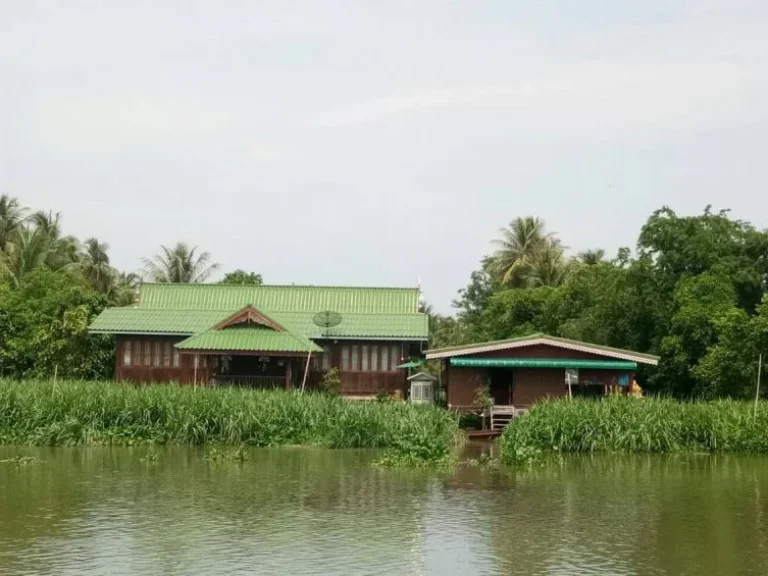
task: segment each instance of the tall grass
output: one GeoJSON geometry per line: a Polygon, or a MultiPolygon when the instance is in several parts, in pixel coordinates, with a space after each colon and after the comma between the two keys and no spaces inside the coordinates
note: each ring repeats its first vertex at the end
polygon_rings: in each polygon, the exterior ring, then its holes
{"type": "Polygon", "coordinates": [[[671,452],[682,451],[768,453],[768,402],[759,403],[756,418],[753,414],[754,404],[749,402],[725,400],[705,402],[680,402],[672,399],[613,397],[600,400],[579,399],[546,401],[536,405],[524,416],[515,420],[505,431],[501,440],[501,451],[503,459],[510,462],[536,451],[584,452],[606,451],[645,452],[671,452]]]}
{"type": "Polygon", "coordinates": [[[197,444],[212,443],[265,446],[288,445],[311,445],[335,448],[390,448],[422,458],[440,457],[448,452],[457,430],[456,419],[443,410],[404,403],[356,402],[320,394],[303,394],[281,391],[261,391],[163,386],[136,387],[108,382],[60,382],[54,387],[51,381],[22,381],[0,380],[0,444],[72,445],[98,443],[127,444],[143,442],[197,444]]]}

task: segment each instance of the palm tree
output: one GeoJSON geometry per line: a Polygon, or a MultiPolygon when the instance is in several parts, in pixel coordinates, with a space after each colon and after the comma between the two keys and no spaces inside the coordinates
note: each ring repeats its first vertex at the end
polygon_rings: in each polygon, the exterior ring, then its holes
{"type": "Polygon", "coordinates": [[[21,206],[17,198],[11,197],[5,194],[0,196],[0,251],[4,250],[6,246],[12,239],[24,221],[27,209],[21,206]]]}
{"type": "Polygon", "coordinates": [[[134,273],[125,273],[121,272],[114,275],[113,282],[109,290],[106,294],[110,301],[119,306],[126,306],[134,303],[138,292],[138,287],[140,283],[140,276],[134,273]]]}
{"type": "Polygon", "coordinates": [[[605,258],[606,254],[604,249],[597,249],[593,250],[588,250],[581,252],[578,256],[578,261],[586,265],[594,265],[599,264],[605,262],[605,258]]]}
{"type": "Polygon", "coordinates": [[[162,253],[143,260],[145,274],[153,281],[158,282],[185,283],[197,283],[204,282],[220,265],[211,262],[211,255],[207,252],[197,253],[198,248],[190,246],[182,241],[171,248],[161,246],[162,253]]]}
{"type": "Polygon", "coordinates": [[[545,233],[545,222],[537,217],[519,217],[511,222],[509,226],[500,230],[502,237],[494,242],[499,247],[492,258],[492,269],[503,284],[513,287],[523,286],[529,284],[529,276],[538,258],[554,235],[553,233],[545,233]]]}
{"type": "Polygon", "coordinates": [[[116,270],[110,266],[110,261],[107,252],[109,246],[105,243],[100,242],[95,238],[89,238],[85,242],[82,250],[78,257],[78,261],[71,266],[78,270],[93,289],[102,294],[108,294],[116,284],[117,274],[116,270]]]}
{"type": "Polygon", "coordinates": [[[548,239],[534,261],[528,276],[529,285],[536,286],[558,286],[563,283],[568,269],[568,264],[565,259],[564,250],[559,239],[548,239]]]}
{"type": "Polygon", "coordinates": [[[45,267],[50,254],[50,246],[49,239],[45,233],[37,228],[29,226],[22,226],[14,233],[13,237],[6,245],[4,249],[0,254],[0,276],[9,281],[12,286],[18,287],[24,275],[37,269],[45,267]]]}
{"type": "Polygon", "coordinates": [[[61,228],[61,214],[57,213],[38,211],[30,216],[29,221],[36,231],[40,233],[47,239],[48,247],[48,254],[44,263],[52,270],[59,270],[79,260],[80,242],[73,236],[63,236],[61,228]]]}

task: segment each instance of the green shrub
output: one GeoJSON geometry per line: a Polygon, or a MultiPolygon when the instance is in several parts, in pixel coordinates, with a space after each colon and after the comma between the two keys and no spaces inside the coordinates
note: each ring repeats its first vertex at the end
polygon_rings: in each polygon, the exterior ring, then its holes
{"type": "Polygon", "coordinates": [[[322,391],[331,396],[339,396],[341,392],[341,382],[339,370],[334,367],[325,372],[321,384],[322,391]]]}
{"type": "Polygon", "coordinates": [[[663,453],[680,451],[768,453],[768,402],[759,402],[756,418],[753,414],[754,404],[750,402],[726,400],[699,402],[681,402],[673,399],[615,396],[602,399],[553,400],[536,404],[525,416],[515,419],[502,435],[501,450],[503,459],[508,462],[529,458],[535,451],[578,452],[614,451],[663,453]]]}

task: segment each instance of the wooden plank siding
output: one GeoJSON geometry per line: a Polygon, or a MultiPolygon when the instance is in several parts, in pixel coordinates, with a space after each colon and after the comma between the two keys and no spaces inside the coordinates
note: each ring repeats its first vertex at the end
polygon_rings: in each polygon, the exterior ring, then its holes
{"type": "MultiPolygon", "coordinates": [[[[372,396],[382,391],[393,393],[397,391],[405,392],[407,385],[407,370],[393,368],[406,356],[418,353],[418,343],[408,342],[378,341],[329,340],[317,342],[322,347],[326,347],[329,352],[328,361],[324,364],[322,354],[313,354],[310,372],[307,379],[307,388],[318,389],[325,372],[324,367],[339,368],[342,394],[352,396],[372,396]],[[356,367],[351,365],[352,346],[357,348],[356,367]],[[384,356],[387,362],[386,370],[382,363],[382,348],[388,350],[384,356]],[[347,363],[343,363],[343,351],[346,346],[348,351],[347,363]],[[396,358],[392,360],[393,350],[397,350],[396,358]]],[[[116,357],[115,380],[142,383],[176,382],[191,385],[194,381],[194,354],[176,352],[178,356],[178,366],[174,366],[174,345],[185,337],[153,336],[119,336],[116,341],[116,357]],[[168,344],[171,346],[171,357],[168,363],[166,353],[168,344]],[[130,359],[125,354],[127,345],[131,346],[130,359]],[[145,353],[148,349],[149,353],[148,360],[145,353]]],[[[200,354],[197,372],[197,383],[207,384],[214,375],[213,354],[200,354]]],[[[306,356],[291,361],[291,373],[286,379],[286,387],[300,387],[306,364],[306,356]]]]}

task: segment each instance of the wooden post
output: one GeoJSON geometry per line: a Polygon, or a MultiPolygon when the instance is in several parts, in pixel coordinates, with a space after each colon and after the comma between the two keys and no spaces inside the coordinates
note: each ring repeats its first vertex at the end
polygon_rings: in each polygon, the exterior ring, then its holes
{"type": "Polygon", "coordinates": [[[285,382],[285,389],[290,391],[293,387],[292,380],[292,359],[286,359],[285,382]]]}
{"type": "Polygon", "coordinates": [[[761,376],[762,360],[762,353],[759,355],[758,372],[755,401],[754,412],[754,417],[756,420],[758,406],[759,394],[761,376]]]}
{"type": "Polygon", "coordinates": [[[199,362],[199,356],[197,353],[194,355],[193,366],[193,388],[196,388],[197,384],[197,373],[199,362]]]}
{"type": "Polygon", "coordinates": [[[308,353],[306,364],[302,381],[301,390],[302,394],[304,392],[307,378],[310,364],[311,356],[311,349],[308,353]]]}

